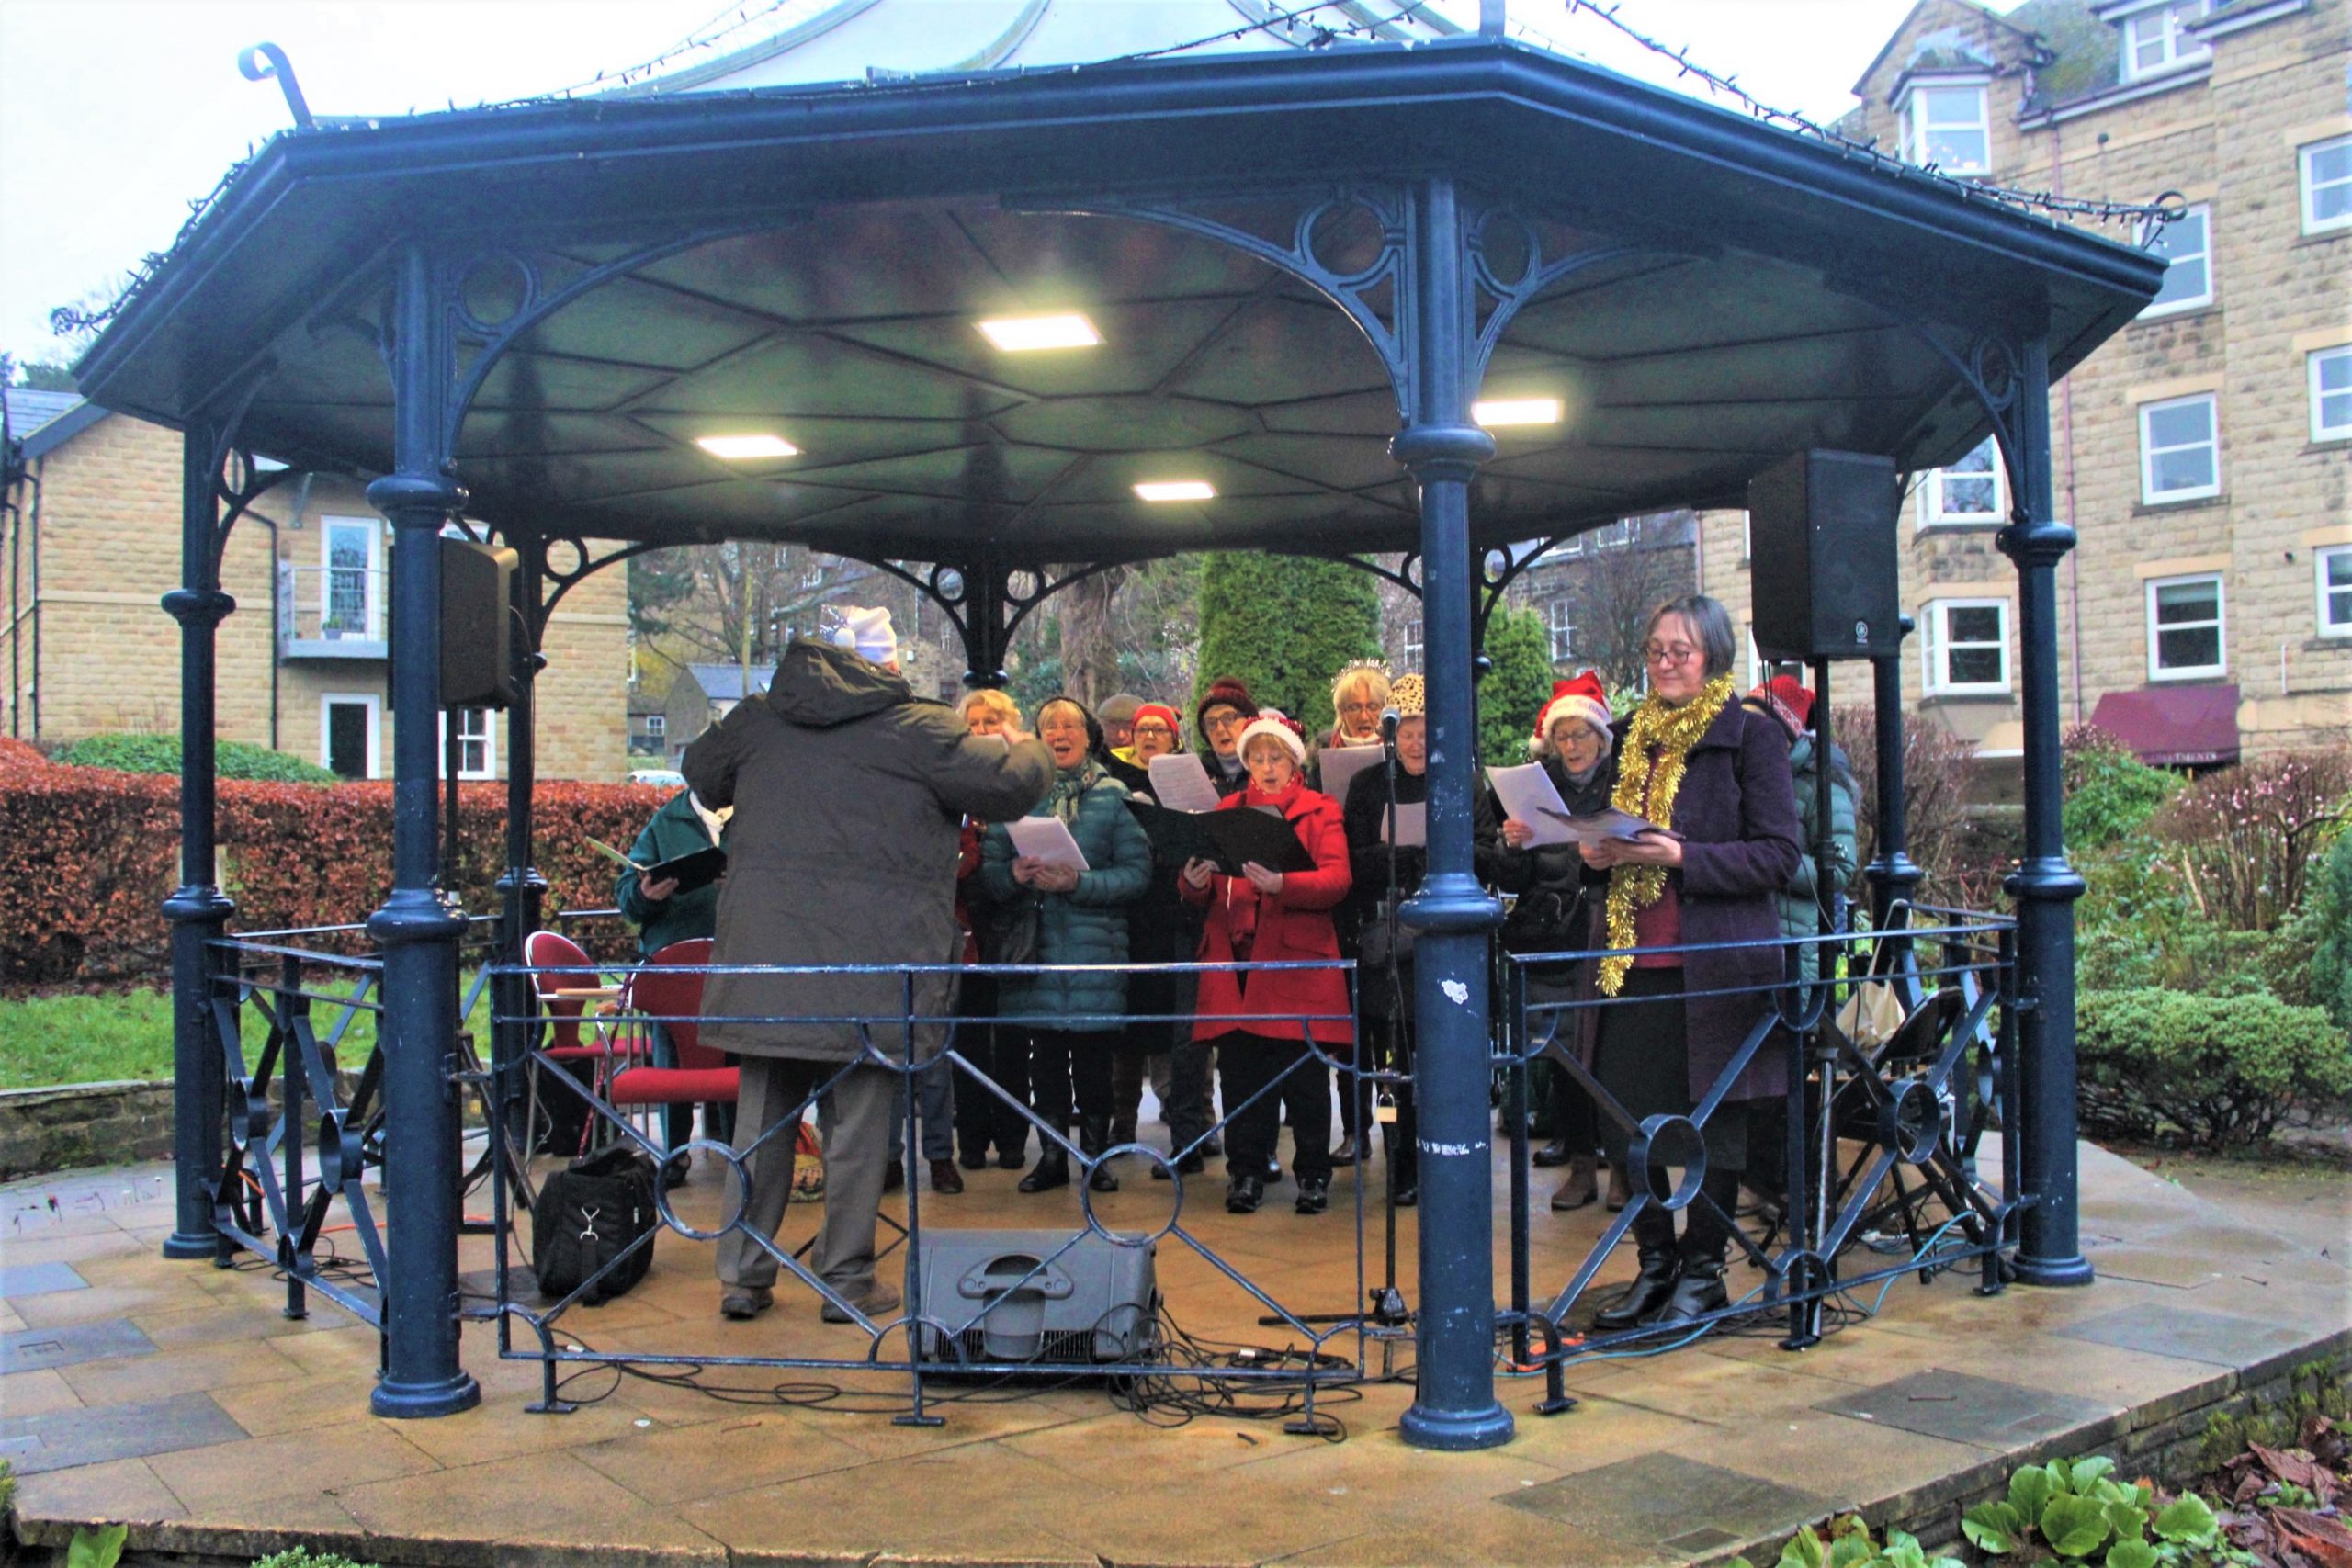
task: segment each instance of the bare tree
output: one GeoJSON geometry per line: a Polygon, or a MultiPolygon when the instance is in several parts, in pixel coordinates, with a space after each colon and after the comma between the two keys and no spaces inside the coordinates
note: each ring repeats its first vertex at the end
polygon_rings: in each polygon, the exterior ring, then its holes
{"type": "Polygon", "coordinates": [[[1648,613],[1663,601],[1690,590],[1694,581],[1695,527],[1690,512],[1679,511],[1633,517],[1584,536],[1567,587],[1576,602],[1573,661],[1598,670],[1611,691],[1637,689],[1644,677],[1643,642],[1648,613]]]}

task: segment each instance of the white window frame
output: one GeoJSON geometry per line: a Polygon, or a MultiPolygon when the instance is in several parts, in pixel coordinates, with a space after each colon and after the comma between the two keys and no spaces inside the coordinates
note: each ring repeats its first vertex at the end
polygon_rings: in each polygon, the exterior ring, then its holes
{"type": "MultiPolygon", "coordinates": [[[[2314,443],[2352,439],[2352,408],[2342,423],[2327,424],[2324,407],[2327,397],[2323,389],[2324,369],[2330,365],[2341,365],[2348,378],[2352,378],[2352,344],[2312,352],[2306,355],[2311,440],[2314,443]]],[[[2352,379],[2334,394],[2352,405],[2352,379]]]]}
{"type": "Polygon", "coordinates": [[[645,733],[650,736],[666,736],[666,715],[662,713],[654,713],[642,716],[645,733]]]}
{"type": "Polygon", "coordinates": [[[320,572],[318,596],[319,635],[322,640],[341,640],[345,635],[356,641],[386,641],[383,586],[386,581],[384,526],[382,520],[371,515],[324,515],[320,520],[320,572]],[[355,633],[329,634],[328,624],[334,573],[339,570],[334,559],[334,547],[338,532],[362,531],[368,542],[368,553],[363,577],[362,626],[355,633]]]}
{"type": "Polygon", "coordinates": [[[2315,589],[2316,634],[2324,638],[2352,638],[2352,597],[2347,599],[2344,619],[2332,621],[2330,617],[2332,593],[2352,594],[2352,587],[2331,587],[2330,568],[2337,560],[2346,563],[2348,573],[2352,573],[2352,544],[2321,547],[2313,552],[2315,589]]]}
{"type": "Polygon", "coordinates": [[[2306,236],[2352,230],[2352,168],[2344,181],[2330,181],[2327,188],[2345,188],[2345,210],[2323,219],[2315,215],[2314,201],[2313,162],[2317,155],[2341,149],[2352,159],[2352,133],[2330,138],[2298,147],[2298,179],[2301,202],[2301,231],[2306,236]]]}
{"type": "MultiPolygon", "coordinates": [[[[458,739],[460,748],[458,778],[464,783],[496,780],[496,725],[493,711],[484,706],[456,710],[461,717],[458,739]],[[481,762],[475,766],[467,766],[464,749],[478,742],[481,747],[481,762]],[[469,720],[476,715],[480,715],[481,728],[477,736],[469,720]]],[[[441,746],[445,766],[448,743],[448,719],[451,709],[442,709],[441,746]]],[[[441,766],[436,766],[436,776],[441,773],[441,766]]]]}
{"type": "MultiPolygon", "coordinates": [[[[2217,395],[2212,393],[2198,393],[2192,395],[2142,403],[2138,408],[2142,503],[2158,505],[2219,496],[2222,491],[2222,471],[2217,395]],[[2156,412],[2199,403],[2206,408],[2211,456],[2211,479],[2209,484],[2158,492],[2154,487],[2156,450],[2150,446],[2150,420],[2156,412]]],[[[2163,448],[2166,452],[2189,450],[2188,446],[2163,448]]]]}
{"type": "Polygon", "coordinates": [[[2148,679],[2152,683],[2210,679],[2227,674],[2227,615],[2225,588],[2222,572],[2199,572],[2148,579],[2143,594],[2148,679]],[[2214,618],[2211,623],[2190,623],[2172,629],[2188,629],[2210,624],[2214,627],[2217,661],[2208,666],[2161,667],[2157,604],[2161,589],[2192,583],[2211,583],[2213,589],[2214,618]]]}
{"type": "Polygon", "coordinates": [[[1985,157],[1979,164],[1940,163],[1936,165],[1944,174],[1979,175],[1992,173],[1992,119],[1990,112],[1988,85],[1982,81],[1923,81],[1907,89],[1901,110],[1906,155],[1913,164],[1924,167],[1931,163],[1930,147],[1934,130],[1959,128],[1963,121],[1929,119],[1927,109],[1936,94],[1973,93],[1976,110],[1971,128],[1983,138],[1985,157]]]}
{"type": "Polygon", "coordinates": [[[2165,0],[2123,17],[2120,56],[2120,80],[2126,84],[2152,80],[2211,61],[2211,48],[2192,37],[2188,27],[2211,13],[2211,0],[2165,0]],[[2156,40],[2163,47],[2161,59],[2143,67],[2137,59],[2141,44],[2156,40]],[[2143,28],[2152,22],[2161,29],[2154,40],[2147,39],[2143,28]],[[2188,5],[2196,7],[2194,16],[2185,17],[2180,14],[2188,5]]]}
{"type": "Polygon", "coordinates": [[[1407,672],[1421,672],[1424,648],[1422,619],[1416,617],[1405,621],[1403,629],[1401,662],[1407,672]]]}
{"type": "Polygon", "coordinates": [[[1575,626],[1573,617],[1575,606],[1573,600],[1565,594],[1550,601],[1546,607],[1547,644],[1553,662],[1575,659],[1574,644],[1575,626]]]}
{"type": "Polygon", "coordinates": [[[371,780],[381,779],[382,713],[382,697],[377,694],[328,692],[320,695],[319,765],[332,770],[332,736],[331,709],[336,705],[364,705],[368,713],[366,762],[363,777],[371,780]]]}
{"type": "Polygon", "coordinates": [[[2215,298],[2214,249],[2211,205],[2198,202],[2186,208],[2181,219],[2162,225],[2161,235],[2168,239],[2181,233],[2185,223],[2193,219],[2199,226],[2202,244],[2198,251],[2178,255],[2166,252],[2168,263],[2166,284],[2174,277],[2173,267],[2192,257],[2204,267],[2203,290],[2194,296],[2185,295],[2167,300],[2160,296],[2141,312],[2141,320],[2162,317],[2211,305],[2215,298]]]}
{"type": "MultiPolygon", "coordinates": [[[[1917,527],[1997,526],[2007,519],[2008,504],[2006,467],[1996,442],[1989,434],[1984,443],[1966,456],[1973,457],[1980,451],[1988,453],[1993,483],[1993,505],[1989,512],[1951,512],[1944,503],[1944,476],[1957,472],[1952,468],[1939,468],[1923,471],[1917,488],[1917,527]]],[[[1958,476],[1968,480],[1986,477],[1972,471],[1958,476]]]]}
{"type": "MultiPolygon", "coordinates": [[[[2013,688],[2014,667],[2011,653],[2011,604],[2006,597],[1958,597],[1931,600],[1923,604],[1919,623],[1922,632],[1922,694],[1929,696],[2010,695],[2013,688]],[[1956,682],[1950,679],[1946,656],[1950,649],[1949,614],[1954,609],[1995,609],[1999,626],[2000,678],[1995,682],[1956,682]]],[[[1987,645],[1973,641],[1962,646],[1973,649],[1987,645]]]]}

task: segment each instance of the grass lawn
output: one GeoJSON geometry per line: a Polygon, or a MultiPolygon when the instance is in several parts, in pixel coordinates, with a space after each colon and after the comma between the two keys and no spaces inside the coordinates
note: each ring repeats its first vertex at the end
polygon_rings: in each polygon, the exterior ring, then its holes
{"type": "MultiPolygon", "coordinates": [[[[137,991],[108,995],[72,995],[0,1001],[0,1090],[120,1080],[163,1080],[173,1077],[172,1009],[169,995],[159,991],[137,991]]],[[[342,1059],[353,1068],[365,1062],[375,1037],[373,1014],[361,1014],[345,1035],[342,1059]]],[[[467,1021],[477,1041],[486,1046],[490,1021],[487,992],[467,1021]]],[[[315,998],[311,1005],[312,1024],[322,1032],[331,1027],[340,1010],[315,998]]],[[[263,1035],[258,1015],[247,1010],[247,1061],[255,1059],[263,1035]]]]}

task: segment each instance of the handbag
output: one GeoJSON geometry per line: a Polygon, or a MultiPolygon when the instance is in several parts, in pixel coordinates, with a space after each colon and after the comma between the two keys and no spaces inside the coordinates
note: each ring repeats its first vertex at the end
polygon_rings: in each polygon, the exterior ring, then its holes
{"type": "Polygon", "coordinates": [[[645,1277],[652,1263],[653,1243],[632,1247],[650,1235],[657,1223],[655,1165],[633,1146],[623,1145],[576,1161],[546,1180],[533,1206],[532,1267],[543,1299],[566,1297],[593,1279],[594,1282],[579,1299],[592,1307],[627,1292],[645,1277]],[[618,1257],[622,1260],[596,1279],[598,1272],[618,1257]]]}
{"type": "Polygon", "coordinates": [[[1872,976],[1855,985],[1848,999],[1839,1010],[1836,1020],[1838,1030],[1866,1053],[1876,1050],[1894,1038],[1905,1021],[1906,1010],[1891,980],[1872,976]]]}
{"type": "Polygon", "coordinates": [[[1419,930],[1395,918],[1397,905],[1393,897],[1384,897],[1376,906],[1361,931],[1359,966],[1365,969],[1384,969],[1393,963],[1400,967],[1410,967],[1419,930]]]}
{"type": "Polygon", "coordinates": [[[980,963],[991,964],[1028,964],[1039,962],[1041,952],[1042,907],[1035,898],[1023,898],[1010,903],[986,906],[981,909],[975,932],[980,963]]]}
{"type": "MultiPolygon", "coordinates": [[[[1513,902],[1498,936],[1504,952],[1514,953],[1540,953],[1581,951],[1589,941],[1587,897],[1581,886],[1572,889],[1544,888],[1520,895],[1513,902]]],[[[1575,964],[1566,963],[1530,966],[1531,977],[1552,983],[1563,982],[1575,964]]]]}

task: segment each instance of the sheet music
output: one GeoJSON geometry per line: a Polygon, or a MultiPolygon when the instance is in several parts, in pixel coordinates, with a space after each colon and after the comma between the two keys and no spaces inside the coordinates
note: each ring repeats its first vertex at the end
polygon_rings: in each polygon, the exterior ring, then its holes
{"type": "Polygon", "coordinates": [[[1199,756],[1193,753],[1177,753],[1151,758],[1147,766],[1152,791],[1162,807],[1170,809],[1193,812],[1215,810],[1222,798],[1199,756]]]}
{"type": "Polygon", "coordinates": [[[1321,791],[1344,804],[1352,779],[1365,769],[1379,766],[1385,755],[1385,747],[1374,745],[1329,748],[1317,753],[1317,767],[1321,791]]]}
{"type": "Polygon", "coordinates": [[[1501,804],[1504,819],[1521,822],[1531,829],[1530,846],[1571,842],[1577,840],[1566,826],[1569,812],[1541,761],[1511,767],[1488,767],[1487,774],[1501,804]]]}
{"type": "MultiPolygon", "coordinates": [[[[1395,834],[1394,842],[1397,848],[1424,848],[1427,843],[1427,808],[1425,803],[1399,803],[1396,808],[1395,834]]],[[[1382,829],[1385,836],[1388,827],[1388,816],[1385,805],[1381,814],[1382,829]]]]}
{"type": "Polygon", "coordinates": [[[1663,833],[1676,837],[1643,818],[1611,807],[1590,813],[1575,814],[1547,809],[1546,816],[1571,840],[1580,843],[1598,843],[1611,840],[1631,841],[1646,833],[1663,833]]]}
{"type": "Polygon", "coordinates": [[[1083,872],[1091,869],[1067,825],[1057,817],[1052,816],[1017,818],[1004,824],[1019,856],[1035,859],[1053,866],[1066,866],[1083,872]]]}

